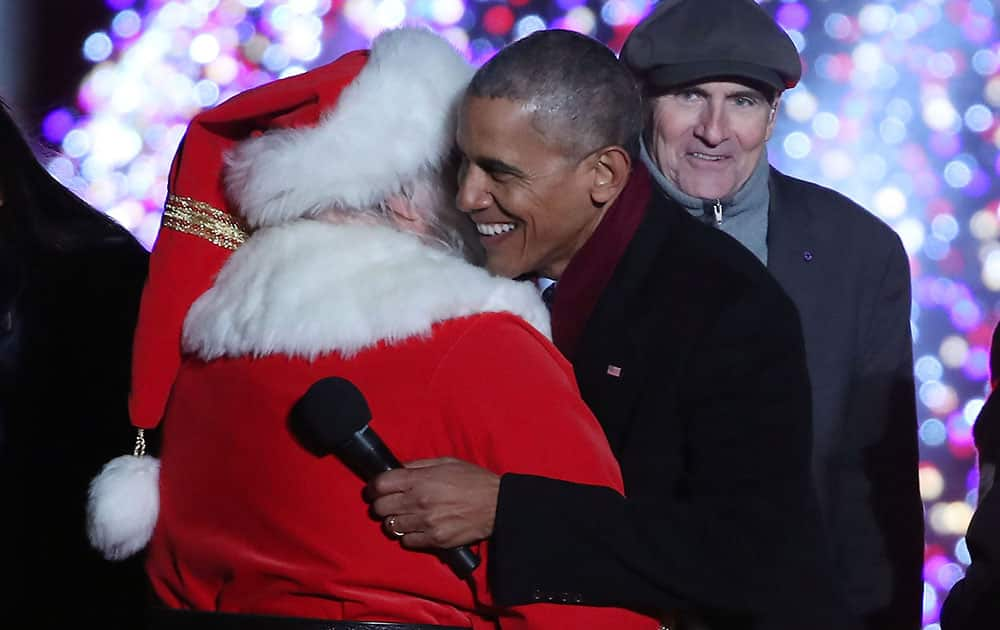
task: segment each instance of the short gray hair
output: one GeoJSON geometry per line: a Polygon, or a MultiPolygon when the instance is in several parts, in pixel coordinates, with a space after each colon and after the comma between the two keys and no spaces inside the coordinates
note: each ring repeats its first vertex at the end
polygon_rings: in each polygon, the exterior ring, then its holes
{"type": "Polygon", "coordinates": [[[535,125],[542,133],[562,146],[568,154],[579,157],[604,147],[615,145],[624,147],[634,155],[642,122],[641,92],[634,78],[605,45],[591,38],[572,31],[554,29],[538,31],[505,47],[476,72],[466,93],[471,96],[485,98],[501,98],[529,105],[535,113],[535,125]]]}
{"type": "Polygon", "coordinates": [[[456,173],[454,165],[449,163],[439,169],[427,169],[419,173],[414,179],[401,183],[395,192],[367,208],[331,207],[330,212],[350,220],[366,217],[374,222],[405,231],[393,217],[393,212],[389,205],[389,196],[398,195],[412,200],[422,192],[426,198],[415,205],[421,215],[423,233],[417,234],[425,243],[475,264],[481,264],[484,254],[472,221],[457,208],[455,202],[456,173]]]}

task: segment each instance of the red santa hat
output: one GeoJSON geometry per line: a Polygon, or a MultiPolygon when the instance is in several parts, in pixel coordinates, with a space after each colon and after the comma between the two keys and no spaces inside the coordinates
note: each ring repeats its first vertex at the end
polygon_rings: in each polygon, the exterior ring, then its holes
{"type": "Polygon", "coordinates": [[[158,460],[146,455],[142,430],[156,428],[163,415],[181,360],[181,334],[186,313],[201,294],[208,290],[229,256],[255,229],[278,225],[335,208],[369,208],[424,172],[442,166],[453,145],[455,108],[474,70],[446,40],[423,28],[407,27],[386,31],[374,39],[370,51],[353,51],[322,67],[242,93],[193,118],[172,163],[163,220],[151,256],[134,340],[129,408],[132,423],[139,429],[135,453],[111,460],[91,485],[87,524],[91,542],[110,559],[126,558],[147,545],[158,513],[158,460]]]}

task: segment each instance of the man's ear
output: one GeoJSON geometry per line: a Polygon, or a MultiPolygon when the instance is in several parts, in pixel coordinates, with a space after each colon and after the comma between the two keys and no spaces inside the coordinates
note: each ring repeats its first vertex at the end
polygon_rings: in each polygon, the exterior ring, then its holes
{"type": "Polygon", "coordinates": [[[781,103],[781,97],[783,96],[779,93],[775,98],[771,105],[770,112],[769,110],[766,130],[765,141],[770,140],[776,123],[778,110],[781,103]]]}
{"type": "Polygon", "coordinates": [[[404,222],[410,222],[415,221],[421,217],[409,198],[401,194],[395,194],[388,197],[385,203],[392,212],[396,220],[404,222]]]}
{"type": "Polygon", "coordinates": [[[627,183],[631,169],[631,159],[625,149],[619,146],[611,146],[600,150],[592,156],[593,164],[592,170],[593,176],[591,191],[591,199],[595,205],[603,205],[615,199],[627,183]]]}

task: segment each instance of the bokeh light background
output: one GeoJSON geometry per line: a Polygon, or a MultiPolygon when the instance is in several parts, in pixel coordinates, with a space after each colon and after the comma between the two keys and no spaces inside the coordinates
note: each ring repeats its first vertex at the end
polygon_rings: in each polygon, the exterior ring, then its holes
{"type": "MultiPolygon", "coordinates": [[[[772,0],[761,2],[794,39],[805,64],[804,81],[785,95],[782,114],[769,147],[771,161],[787,173],[834,187],[872,211],[900,233],[913,269],[913,325],[921,450],[921,486],[927,519],[924,613],[925,630],[936,630],[940,602],[970,561],[963,537],[976,502],[977,473],[970,429],[988,391],[988,352],[993,327],[1000,314],[1000,123],[1000,48],[995,0],[921,0],[894,2],[772,0]]],[[[47,166],[58,179],[131,230],[149,248],[159,225],[169,165],[188,122],[196,113],[250,87],[325,63],[352,49],[363,47],[381,30],[405,23],[423,23],[442,33],[478,65],[504,44],[549,25],[594,35],[616,50],[653,3],[646,0],[515,0],[505,3],[483,0],[106,0],[110,17],[107,27],[82,41],[81,53],[95,64],[80,85],[76,101],[48,113],[40,132],[62,151],[47,166]]]]}

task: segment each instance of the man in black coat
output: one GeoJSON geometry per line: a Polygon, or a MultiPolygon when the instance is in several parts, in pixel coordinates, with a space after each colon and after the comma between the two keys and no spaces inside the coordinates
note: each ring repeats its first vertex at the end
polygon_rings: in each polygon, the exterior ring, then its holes
{"type": "Polygon", "coordinates": [[[922,611],[923,517],[918,485],[917,429],[912,360],[910,276],[907,255],[895,231],[859,205],[831,190],[787,176],[768,166],[765,144],[773,129],[783,90],[796,84],[802,69],[793,41],[754,0],[666,0],[632,31],[620,56],[639,81],[647,97],[647,118],[640,158],[653,174],[658,187],[697,219],[736,238],[767,267],[795,303],[802,322],[812,389],[813,471],[833,554],[832,574],[843,587],[851,610],[871,630],[917,630],[922,611]]]}
{"type": "Polygon", "coordinates": [[[566,31],[543,31],[509,46],[476,73],[460,111],[458,141],[463,157],[458,204],[477,224],[492,272],[513,277],[536,274],[558,281],[552,306],[554,342],[572,362],[584,398],[599,420],[622,467],[627,499],[608,489],[518,474],[502,476],[458,461],[418,462],[413,469],[393,471],[372,483],[373,507],[409,547],[449,547],[492,535],[492,588],[498,603],[564,602],[627,606],[671,620],[676,612],[697,610],[717,627],[813,628],[841,627],[810,472],[809,388],[801,331],[794,305],[760,263],[735,241],[688,216],[681,207],[656,193],[646,170],[633,167],[631,150],[640,126],[640,98],[634,82],[603,44],[566,31]]]}

